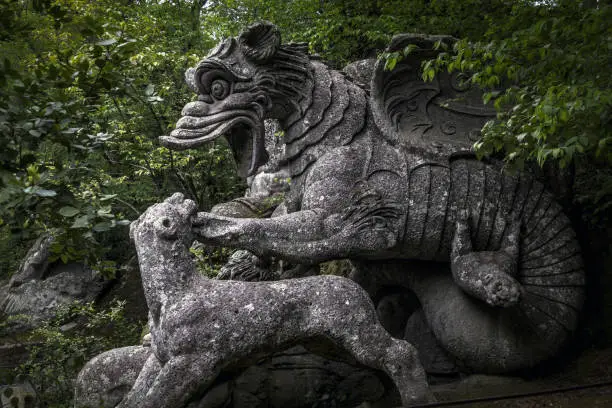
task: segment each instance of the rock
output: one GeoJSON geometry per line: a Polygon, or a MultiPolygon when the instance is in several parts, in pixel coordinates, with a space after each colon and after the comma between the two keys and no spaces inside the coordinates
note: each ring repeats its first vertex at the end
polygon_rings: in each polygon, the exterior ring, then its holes
{"type": "Polygon", "coordinates": [[[75,408],[114,408],[132,387],[151,351],[151,347],[134,346],[110,350],[97,356],[86,364],[80,372],[76,382],[75,401],[75,408]]]}
{"type": "MultiPolygon", "coordinates": [[[[399,404],[399,397],[394,389],[386,389],[379,372],[344,362],[335,361],[310,353],[302,347],[295,347],[278,353],[248,368],[234,378],[216,385],[210,390],[199,401],[189,404],[187,408],[251,408],[260,407],[273,408],[348,407],[352,407],[364,401],[375,403],[392,400],[394,404],[399,404]]],[[[132,386],[137,376],[149,355],[151,349],[147,347],[135,346],[111,350],[98,356],[85,365],[77,380],[75,408],[112,408],[119,402],[132,386]]]]}
{"type": "Polygon", "coordinates": [[[22,381],[21,383],[2,386],[0,386],[0,403],[2,407],[21,408],[37,408],[37,402],[36,393],[32,385],[27,381],[22,381]]]}
{"type": "Polygon", "coordinates": [[[397,338],[403,338],[407,320],[418,306],[418,299],[411,293],[407,291],[398,291],[381,297],[376,304],[377,313],[381,323],[390,334],[397,338]]]}
{"type": "Polygon", "coordinates": [[[249,191],[247,192],[246,197],[257,198],[261,198],[274,197],[276,194],[285,192],[289,190],[289,174],[283,170],[275,173],[262,172],[257,174],[252,180],[249,191]]]}
{"type": "Polygon", "coordinates": [[[377,60],[373,58],[369,59],[366,59],[353,62],[344,67],[343,71],[352,79],[363,87],[369,90],[371,80],[373,76],[374,71],[377,60]]]}
{"type": "Polygon", "coordinates": [[[452,358],[440,345],[430,327],[427,323],[423,310],[419,308],[407,320],[402,338],[415,345],[419,353],[420,359],[426,371],[430,375],[448,375],[461,371],[452,358]]]}
{"type": "MultiPolygon", "coordinates": [[[[221,370],[234,371],[295,344],[307,344],[318,339],[327,339],[333,346],[329,350],[342,350],[359,363],[385,372],[395,384],[404,404],[426,402],[432,398],[414,348],[407,342],[392,338],[379,323],[373,306],[365,291],[349,279],[330,275],[271,282],[252,282],[211,280],[198,273],[189,251],[193,238],[192,228],[198,225],[195,219],[197,205],[178,192],[162,203],[151,206],[129,229],[136,247],[149,311],[149,324],[153,354],[148,358],[131,390],[119,404],[120,408],[146,407],[151,408],[182,407],[200,392],[209,388],[220,378],[221,370]]],[[[252,398],[243,392],[243,397],[252,402],[252,398]]]]}
{"type": "Polygon", "coordinates": [[[393,393],[394,389],[386,390],[379,377],[381,374],[373,370],[343,362],[335,361],[308,352],[302,347],[295,347],[284,352],[276,354],[267,362],[257,367],[259,370],[248,369],[242,377],[242,383],[251,378],[251,384],[256,384],[257,371],[265,369],[267,373],[267,381],[261,382],[259,387],[248,389],[244,386],[241,387],[254,395],[267,396],[266,406],[273,408],[291,407],[302,408],[317,406],[351,407],[365,401],[376,401],[381,399],[385,393],[393,393]],[[323,405],[325,400],[327,405],[323,405]]]}
{"type": "Polygon", "coordinates": [[[259,173],[251,179],[250,186],[244,197],[237,198],[231,201],[215,205],[211,210],[212,213],[229,217],[240,218],[264,218],[269,217],[276,208],[282,201],[284,196],[284,192],[289,189],[289,182],[290,178],[286,172],[281,171],[273,173],[263,172],[259,173]]]}
{"type": "Polygon", "coordinates": [[[21,264],[18,272],[13,275],[9,283],[9,287],[16,287],[31,280],[41,280],[45,276],[49,262],[50,248],[54,240],[52,235],[43,234],[37,239],[28,251],[21,264]]]}
{"type": "Polygon", "coordinates": [[[267,264],[257,257],[248,251],[238,250],[231,255],[227,262],[219,271],[217,279],[230,280],[255,281],[264,281],[277,280],[280,274],[277,270],[277,265],[267,264]]]}
{"type": "MultiPolygon", "coordinates": [[[[229,89],[220,100],[199,87],[199,102],[188,102],[171,135],[159,137],[162,144],[175,149],[192,148],[225,136],[237,162],[240,175],[251,180],[261,168],[269,172],[285,170],[292,180],[283,202],[287,215],[265,219],[229,217],[199,212],[196,238],[206,245],[238,249],[298,265],[318,264],[337,259],[348,259],[357,264],[372,263],[367,272],[388,277],[395,269],[407,276],[403,283],[415,293],[425,312],[425,317],[439,344],[468,371],[499,373],[529,368],[557,354],[577,327],[585,291],[584,265],[575,232],[554,196],[529,174],[511,175],[495,160],[477,160],[472,150],[484,124],[496,117],[494,108],[483,102],[483,91],[463,79],[463,74],[440,72],[430,81],[423,81],[421,64],[441,52],[440,43],[452,48],[453,37],[412,34],[396,35],[386,50],[389,54],[411,49],[390,71],[384,60],[364,60],[348,66],[343,75],[309,55],[305,46],[281,43],[278,27],[262,21],[246,29],[238,37],[225,39],[214,52],[185,74],[188,82],[194,83],[204,75],[217,76],[219,69],[229,78],[241,78],[239,93],[219,81],[220,89],[229,89]],[[424,267],[420,277],[411,272],[408,260],[451,264],[452,285],[440,289],[424,267]],[[266,135],[266,118],[277,118],[284,136],[272,140],[266,135]],[[268,150],[279,145],[285,145],[271,165],[268,150]],[[231,106],[223,98],[231,96],[231,106]]],[[[401,320],[392,331],[401,332],[401,320]]]]}
{"type": "MultiPolygon", "coordinates": [[[[368,296],[352,282],[339,277],[323,276],[274,282],[208,281],[195,273],[187,249],[195,237],[205,245],[232,248],[294,264],[298,276],[312,264],[348,258],[355,267],[351,274],[374,300],[380,294],[368,274],[389,279],[389,285],[408,288],[418,298],[419,312],[400,298],[384,298],[377,310],[393,333],[419,342],[428,365],[439,372],[448,368],[435,347],[439,347],[467,371],[498,373],[530,368],[560,351],[577,325],[584,294],[584,268],[574,229],[553,196],[529,174],[509,175],[495,162],[477,160],[471,149],[483,125],[495,117],[495,110],[482,103],[482,91],[462,79],[462,74],[441,72],[431,81],[423,82],[420,65],[437,54],[439,44],[453,45],[453,37],[404,34],[395,37],[386,51],[414,50],[389,71],[384,61],[366,61],[347,67],[345,76],[308,55],[304,45],[282,44],[278,28],[266,22],[253,25],[235,38],[227,38],[208,57],[186,73],[187,81],[199,92],[198,100],[187,103],[171,135],[159,137],[162,144],[171,148],[191,148],[225,136],[236,159],[239,175],[247,179],[253,195],[206,213],[196,213],[195,203],[176,195],[150,208],[131,228],[136,243],[150,315],[151,347],[154,351],[120,408],[182,406],[219,380],[220,367],[232,371],[293,344],[326,337],[367,366],[385,370],[394,381],[405,405],[430,399],[424,377],[408,342],[393,339],[381,328],[368,296]],[[261,207],[271,186],[269,174],[280,170],[291,177],[290,187],[277,211],[261,207]],[[271,138],[268,118],[278,118],[284,136],[271,138]],[[211,87],[192,85],[204,78],[211,78],[211,87]],[[266,219],[273,211],[283,215],[266,219]]],[[[223,404],[229,399],[257,407],[267,386],[259,366],[240,384],[217,392],[209,404],[223,404]]],[[[332,400],[332,390],[318,394],[316,404],[325,405],[332,400]]],[[[351,389],[364,380],[354,379],[333,389],[351,389]]],[[[264,273],[246,268],[255,277],[264,273]]]]}
{"type": "Polygon", "coordinates": [[[6,297],[1,307],[2,312],[8,315],[28,315],[31,319],[31,325],[52,317],[60,305],[66,305],[76,301],[86,302],[94,300],[109,283],[103,279],[90,269],[78,263],[70,263],[68,264],[53,264],[42,279],[31,279],[16,286],[9,287],[6,297]]]}
{"type": "Polygon", "coordinates": [[[26,317],[6,328],[11,334],[24,331],[34,327],[43,320],[52,318],[59,306],[69,304],[75,301],[88,302],[96,299],[109,284],[110,282],[102,278],[85,265],[78,263],[49,262],[50,248],[53,242],[53,235],[42,235],[34,243],[21,264],[19,271],[12,276],[9,283],[0,288],[0,312],[8,316],[22,316],[26,317]]]}

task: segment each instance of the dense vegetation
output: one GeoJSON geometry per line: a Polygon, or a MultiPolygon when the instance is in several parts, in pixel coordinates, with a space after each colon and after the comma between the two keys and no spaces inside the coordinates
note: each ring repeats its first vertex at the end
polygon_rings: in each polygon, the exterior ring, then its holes
{"type": "MultiPolygon", "coordinates": [[[[222,37],[234,34],[253,21],[268,20],[279,25],[285,41],[308,41],[313,51],[338,67],[358,58],[376,57],[394,34],[405,32],[448,34],[460,39],[451,51],[442,49],[439,58],[423,67],[424,78],[430,78],[437,69],[468,71],[468,80],[483,87],[499,112],[499,120],[486,126],[476,147],[481,154],[502,153],[510,166],[521,167],[528,162],[576,168],[576,174],[589,174],[588,184],[583,184],[577,196],[591,219],[605,222],[612,207],[612,137],[610,121],[612,90],[610,73],[612,42],[612,7],[608,1],[460,0],[240,0],[0,0],[0,280],[13,273],[31,241],[42,233],[54,234],[53,257],[62,261],[79,260],[110,277],[130,257],[126,225],[149,205],[181,190],[206,210],[215,203],[241,195],[245,185],[235,177],[230,151],[221,142],[196,151],[177,153],[159,146],[157,136],[168,133],[191,94],[183,82],[183,71],[197,62],[222,37]]],[[[404,53],[384,54],[390,68],[404,53]]]]}
{"type": "MultiPolygon", "coordinates": [[[[56,258],[84,260],[103,273],[112,274],[125,245],[110,245],[125,239],[125,225],[147,206],[178,189],[187,193],[204,208],[240,193],[244,186],[235,178],[227,149],[221,144],[180,155],[159,146],[156,137],[169,131],[190,94],[181,78],[186,67],[195,64],[220,38],[234,34],[251,22],[263,19],[273,21],[280,26],[286,41],[309,41],[311,49],[338,66],[357,58],[375,56],[394,34],[401,32],[445,33],[462,40],[424,68],[425,78],[435,69],[470,71],[469,80],[491,90],[504,81],[508,90],[487,92],[486,99],[494,99],[500,120],[485,127],[483,139],[476,144],[482,154],[503,150],[509,163],[520,167],[526,161],[557,161],[563,166],[578,163],[598,164],[591,198],[599,211],[609,207],[612,188],[607,170],[611,157],[610,106],[612,102],[609,69],[612,42],[608,23],[612,18],[612,9],[606,2],[566,0],[550,2],[492,0],[332,1],[297,0],[155,1],[105,0],[93,2],[77,0],[1,0],[0,27],[0,129],[0,255],[0,277],[15,271],[15,248],[23,248],[44,230],[56,236],[54,252],[56,258]]],[[[403,55],[385,55],[392,62],[403,55]]]]}

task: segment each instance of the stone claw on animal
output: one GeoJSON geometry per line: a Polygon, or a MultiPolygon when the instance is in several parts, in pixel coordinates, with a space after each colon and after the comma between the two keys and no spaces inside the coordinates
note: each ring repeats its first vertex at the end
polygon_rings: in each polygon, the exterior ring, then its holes
{"type": "Polygon", "coordinates": [[[195,218],[207,221],[194,227],[194,235],[202,244],[247,250],[259,257],[270,257],[294,264],[312,265],[336,259],[352,259],[355,268],[379,276],[380,286],[385,286],[384,280],[399,281],[417,296],[440,345],[467,367],[493,372],[503,372],[526,368],[555,354],[575,327],[584,296],[584,269],[576,236],[560,205],[542,184],[526,173],[509,175],[495,161],[478,161],[471,151],[474,133],[496,114],[483,104],[478,90],[458,87],[454,75],[441,75],[431,82],[421,82],[417,67],[436,53],[436,42],[453,43],[452,37],[407,34],[395,36],[388,48],[389,53],[417,44],[417,51],[398,62],[395,70],[386,70],[384,60],[372,66],[370,94],[347,77],[311,57],[303,45],[281,43],[278,27],[264,21],[245,29],[239,37],[227,39],[185,75],[191,88],[198,93],[198,101],[188,103],[171,134],[160,139],[168,148],[194,148],[224,135],[235,155],[239,174],[248,178],[268,162],[264,120],[276,119],[283,134],[277,167],[292,180],[278,215],[267,219],[222,217],[200,214],[195,218]],[[440,262],[450,265],[450,283],[439,296],[441,281],[428,275],[425,268],[413,268],[414,262],[440,262]],[[485,344],[481,332],[493,337],[479,353],[472,344],[485,344]],[[482,284],[485,275],[491,275],[490,284],[482,284]],[[525,321],[524,327],[516,329],[515,321],[525,321]],[[395,272],[405,277],[389,279],[395,272]],[[497,348],[500,343],[514,347],[497,348]],[[489,357],[495,350],[499,358],[489,357]]]}
{"type": "Polygon", "coordinates": [[[492,306],[509,307],[516,304],[520,298],[521,288],[519,283],[513,278],[507,274],[503,273],[498,273],[494,276],[490,271],[483,280],[483,284],[485,293],[485,301],[492,306]]]}
{"type": "Polygon", "coordinates": [[[519,302],[522,289],[520,283],[513,277],[516,275],[518,251],[517,235],[521,224],[511,224],[502,243],[503,247],[496,251],[474,251],[468,218],[460,214],[457,221],[455,234],[452,244],[451,269],[456,282],[467,292],[493,306],[506,307],[514,306],[519,302]]]}
{"type": "Polygon", "coordinates": [[[395,36],[387,51],[395,52],[417,44],[416,51],[397,63],[395,70],[387,71],[383,60],[372,66],[370,94],[348,78],[309,55],[304,45],[282,43],[278,28],[264,21],[247,28],[237,38],[227,38],[185,75],[189,85],[198,95],[197,101],[187,103],[171,135],[159,138],[162,144],[175,149],[194,148],[224,136],[234,154],[239,174],[247,179],[268,163],[264,120],[277,119],[283,132],[281,157],[275,162],[291,182],[278,216],[265,219],[224,217],[201,213],[194,217],[193,234],[202,244],[247,250],[259,257],[270,257],[294,264],[311,265],[336,259],[351,259],[356,269],[379,276],[383,287],[390,274],[402,274],[401,282],[420,299],[427,321],[442,347],[469,369],[502,372],[527,368],[556,354],[576,326],[584,295],[584,268],[578,242],[570,222],[551,193],[528,173],[508,174],[494,161],[479,161],[470,151],[475,131],[496,115],[484,105],[477,89],[458,88],[455,75],[441,75],[431,82],[421,82],[418,67],[436,52],[436,42],[453,43],[453,38],[408,34],[395,36]],[[422,262],[450,264],[449,283],[412,264],[422,262]],[[493,277],[488,286],[482,283],[487,274],[493,277]]]}
{"type": "Polygon", "coordinates": [[[374,307],[367,293],[358,285],[349,279],[336,276],[319,276],[273,282],[251,282],[211,280],[199,274],[189,253],[192,237],[194,204],[177,193],[163,202],[152,206],[132,225],[132,234],[138,255],[145,295],[149,309],[149,324],[152,353],[131,390],[117,408],[156,408],[183,407],[194,394],[209,387],[222,370],[230,370],[237,364],[255,360],[298,343],[307,343],[323,338],[330,340],[339,348],[348,352],[360,363],[386,372],[395,383],[405,405],[432,401],[432,396],[416,351],[408,342],[392,338],[379,323],[374,307]]]}

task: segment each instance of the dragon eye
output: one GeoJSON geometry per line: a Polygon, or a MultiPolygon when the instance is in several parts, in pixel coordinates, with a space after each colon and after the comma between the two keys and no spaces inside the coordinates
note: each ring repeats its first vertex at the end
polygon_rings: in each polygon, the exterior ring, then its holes
{"type": "Polygon", "coordinates": [[[230,89],[230,85],[227,80],[221,79],[216,79],[211,83],[210,88],[210,95],[214,98],[218,100],[225,98],[229,93],[230,89]]]}

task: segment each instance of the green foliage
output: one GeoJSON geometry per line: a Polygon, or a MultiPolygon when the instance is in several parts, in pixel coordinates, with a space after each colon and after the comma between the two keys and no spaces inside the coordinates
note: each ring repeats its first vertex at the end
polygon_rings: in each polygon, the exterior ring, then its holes
{"type": "MultiPolygon", "coordinates": [[[[198,62],[221,38],[235,34],[254,21],[269,20],[280,26],[284,41],[307,41],[315,52],[339,67],[358,58],[373,57],[397,33],[414,32],[451,35],[459,39],[451,48],[441,43],[439,57],[422,65],[424,80],[432,80],[438,70],[463,71],[467,81],[485,90],[484,100],[497,108],[498,118],[483,128],[483,138],[475,145],[479,154],[503,154],[509,167],[519,168],[528,162],[574,165],[590,179],[576,198],[593,213],[612,212],[612,193],[610,107],[612,103],[610,76],[612,7],[606,1],[408,0],[192,0],[188,1],[72,0],[0,0],[0,219],[0,280],[14,272],[29,243],[43,231],[55,236],[52,260],[80,261],[108,276],[130,256],[126,225],[150,205],[180,190],[198,203],[201,210],[208,210],[215,204],[243,194],[244,184],[236,177],[229,149],[221,142],[178,154],[160,146],[157,137],[170,131],[184,104],[193,97],[183,82],[183,71],[198,62]]],[[[117,308],[97,313],[90,306],[69,308],[34,334],[41,342],[23,369],[33,378],[50,403],[59,406],[68,401],[75,372],[86,359],[102,350],[136,341],[129,326],[119,317],[117,308]],[[62,331],[63,324],[73,319],[86,321],[92,331],[62,331]]],[[[229,253],[195,247],[202,272],[212,276],[229,253]]],[[[389,70],[415,48],[383,54],[389,70]]]]}
{"type": "Polygon", "coordinates": [[[482,140],[475,146],[482,155],[503,150],[510,165],[521,167],[525,161],[534,160],[540,165],[552,159],[564,167],[573,162],[575,156],[584,155],[593,160],[609,163],[612,159],[610,124],[610,109],[612,105],[612,83],[608,73],[610,61],[609,52],[612,48],[612,34],[608,24],[612,16],[612,7],[586,8],[579,1],[560,1],[550,6],[544,4],[536,6],[518,2],[504,26],[491,28],[484,41],[470,42],[463,40],[455,44],[454,53],[442,53],[435,62],[438,69],[469,72],[468,81],[486,90],[484,102],[492,101],[499,113],[497,121],[491,122],[484,127],[482,140]],[[505,85],[504,89],[495,89],[500,85],[505,85]]]}
{"type": "Polygon", "coordinates": [[[304,41],[309,42],[313,52],[321,53],[325,58],[340,66],[359,58],[373,57],[395,34],[409,32],[443,33],[460,37],[477,38],[485,33],[489,22],[503,21],[511,8],[511,2],[500,0],[465,0],[461,1],[445,0],[389,0],[385,1],[369,0],[364,1],[334,0],[323,1],[315,0],[223,0],[208,2],[203,20],[206,31],[216,38],[238,33],[246,25],[261,20],[269,20],[279,26],[285,41],[304,41]]]}
{"type": "MultiPolygon", "coordinates": [[[[479,157],[501,153],[510,169],[522,169],[526,163],[534,162],[543,167],[548,161],[563,168],[572,165],[589,168],[595,175],[596,183],[590,184],[593,190],[581,193],[580,201],[591,205],[602,214],[612,207],[612,192],[609,169],[612,162],[612,128],[611,124],[612,84],[609,73],[612,36],[609,22],[612,18],[612,7],[604,2],[589,6],[588,2],[572,0],[550,2],[519,1],[514,3],[503,15],[489,15],[481,26],[481,33],[466,31],[450,50],[447,44],[439,44],[440,53],[436,59],[424,62],[422,68],[424,81],[432,81],[437,71],[462,72],[466,82],[484,89],[484,102],[492,104],[498,112],[497,119],[486,124],[482,130],[482,137],[474,146],[479,157]]],[[[407,49],[396,52],[383,54],[388,70],[413,50],[407,49]]]]}
{"type": "Polygon", "coordinates": [[[3,271],[17,271],[21,261],[26,254],[28,249],[24,244],[15,238],[9,227],[5,225],[0,227],[0,280],[4,277],[3,271]]]}
{"type": "Polygon", "coordinates": [[[35,387],[39,398],[46,406],[56,408],[72,407],[72,399],[74,391],[74,382],[79,371],[88,360],[104,351],[113,348],[136,344],[139,340],[142,325],[129,322],[123,317],[123,302],[114,302],[108,309],[97,311],[91,303],[85,305],[77,303],[60,308],[55,317],[32,331],[26,340],[30,358],[18,369],[18,373],[29,379],[35,387]]]}
{"type": "MultiPolygon", "coordinates": [[[[94,269],[109,275],[113,275],[116,255],[109,253],[109,242],[118,247],[127,247],[127,225],[149,205],[177,191],[182,191],[196,200],[202,209],[208,209],[215,203],[239,194],[244,189],[234,172],[229,150],[223,144],[179,155],[158,145],[157,136],[168,133],[191,94],[182,80],[184,70],[195,63],[215,42],[184,21],[200,17],[190,4],[150,3],[133,7],[130,2],[107,0],[92,2],[77,0],[58,0],[43,2],[36,8],[29,8],[27,2],[2,0],[7,9],[0,34],[0,138],[0,227],[12,234],[5,247],[27,243],[44,231],[55,235],[54,259],[84,261],[94,269]]],[[[0,272],[0,276],[8,276],[15,266],[6,264],[0,272]]]]}
{"type": "MultiPolygon", "coordinates": [[[[431,80],[437,70],[464,71],[468,81],[485,89],[485,100],[495,105],[500,117],[483,128],[483,138],[475,145],[480,155],[503,152],[510,167],[520,167],[527,161],[554,161],[563,166],[582,161],[595,162],[599,169],[609,166],[611,156],[609,55],[610,51],[610,6],[605,2],[562,0],[553,2],[490,0],[392,0],[384,1],[312,0],[197,0],[190,1],[66,0],[21,1],[0,0],[0,145],[0,204],[1,252],[14,247],[24,248],[43,230],[55,235],[54,257],[66,261],[79,260],[110,276],[124,254],[112,248],[128,248],[126,225],[151,204],[179,190],[197,201],[202,211],[242,193],[244,186],[236,177],[227,145],[220,143],[178,154],[158,145],[157,137],[170,131],[184,104],[192,97],[183,80],[184,69],[195,64],[220,38],[237,34],[245,26],[259,20],[273,21],[281,30],[285,41],[309,41],[312,50],[339,66],[355,59],[373,56],[396,34],[409,31],[451,35],[459,39],[452,50],[441,48],[440,56],[423,67],[424,79],[431,80]]],[[[412,49],[383,55],[389,70],[412,49]]],[[[611,192],[606,189],[594,202],[605,207],[611,192]]],[[[14,271],[12,263],[2,262],[0,278],[14,271]]],[[[602,177],[601,187],[611,185],[602,177]]]]}
{"type": "Polygon", "coordinates": [[[196,241],[190,249],[190,251],[193,255],[195,259],[197,270],[203,275],[209,278],[213,279],[217,276],[220,269],[227,261],[233,251],[227,248],[211,248],[197,242],[196,241]]]}

